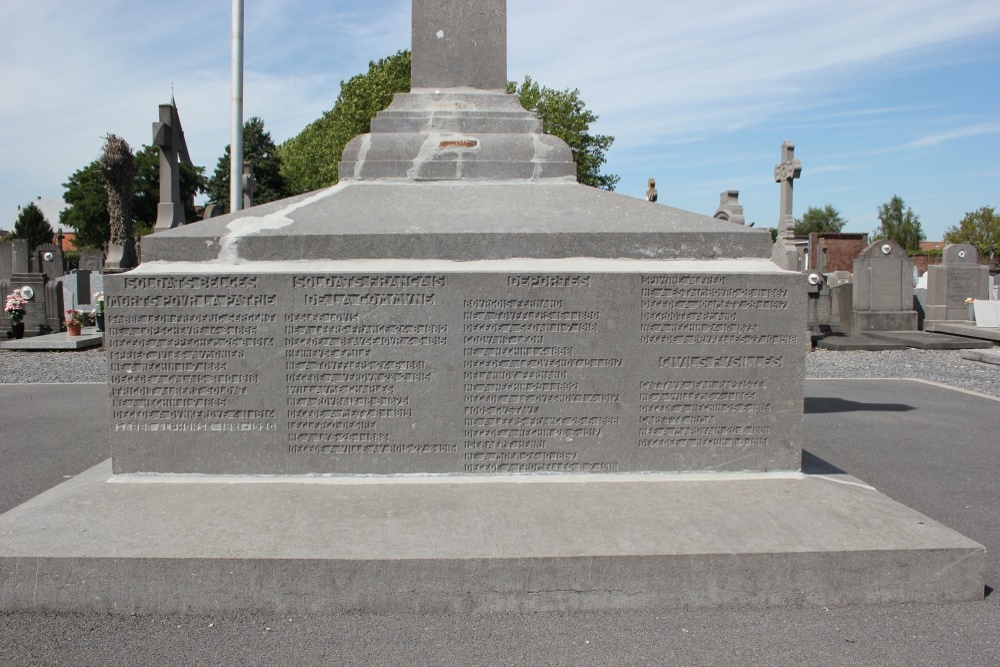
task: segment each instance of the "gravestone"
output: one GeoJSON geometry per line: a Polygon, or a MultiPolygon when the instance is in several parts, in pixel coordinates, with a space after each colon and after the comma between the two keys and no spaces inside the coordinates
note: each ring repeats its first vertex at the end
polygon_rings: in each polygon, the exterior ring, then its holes
{"type": "Polygon", "coordinates": [[[42,244],[36,247],[33,253],[35,259],[34,266],[38,268],[36,272],[44,273],[50,279],[54,279],[65,275],[63,264],[63,254],[61,249],[54,244],[42,244]]]}
{"type": "Polygon", "coordinates": [[[79,263],[79,269],[99,273],[103,273],[104,267],[104,253],[99,249],[87,248],[82,250],[79,263]]]}
{"type": "Polygon", "coordinates": [[[27,241],[23,239],[15,239],[11,242],[12,248],[12,274],[27,274],[31,272],[31,266],[29,250],[27,241]]]}
{"type": "Polygon", "coordinates": [[[915,331],[917,327],[917,313],[913,308],[912,261],[904,250],[893,241],[881,240],[869,245],[854,262],[853,289],[854,330],[859,333],[871,331],[915,331]]]}
{"type": "Polygon", "coordinates": [[[802,170],[802,162],[794,157],[795,143],[786,140],[781,147],[781,162],[775,166],[774,175],[775,182],[781,184],[780,214],[778,224],[778,238],[773,247],[772,254],[772,259],[781,267],[789,270],[798,271],[803,269],[801,255],[801,249],[795,242],[793,206],[793,186],[794,180],[800,178],[802,170]]]}
{"type": "Polygon", "coordinates": [[[969,320],[966,298],[988,299],[989,268],[978,263],[978,252],[974,246],[966,244],[950,244],[943,249],[941,265],[930,266],[928,270],[927,297],[925,308],[926,321],[969,320]]]}
{"type": "Polygon", "coordinates": [[[10,242],[0,242],[0,281],[5,280],[10,280],[13,274],[13,244],[10,242]]]}
{"type": "Polygon", "coordinates": [[[254,197],[257,191],[257,182],[253,172],[253,166],[251,162],[245,161],[243,165],[241,180],[243,196],[243,209],[254,207],[254,197]]]}
{"type": "Polygon", "coordinates": [[[338,186],[147,236],[144,263],[129,273],[105,276],[112,463],[76,480],[59,500],[17,508],[30,531],[1,531],[0,608],[47,605],[124,612],[149,609],[402,612],[620,609],[983,598],[983,549],[860,484],[834,484],[801,474],[805,301],[803,277],[771,262],[769,233],[577,184],[569,146],[543,133],[537,117],[506,92],[506,9],[503,0],[415,0],[413,4],[413,90],[396,98],[343,153],[338,186]]]}
{"type": "Polygon", "coordinates": [[[71,273],[62,280],[63,298],[67,308],[76,308],[82,310],[92,310],[96,305],[93,298],[94,293],[103,291],[103,274],[83,269],[79,269],[71,273]]]}
{"type": "Polygon", "coordinates": [[[746,224],[743,210],[743,206],[739,203],[739,190],[728,190],[721,193],[720,198],[720,205],[713,217],[722,220],[742,225],[746,224]]]}

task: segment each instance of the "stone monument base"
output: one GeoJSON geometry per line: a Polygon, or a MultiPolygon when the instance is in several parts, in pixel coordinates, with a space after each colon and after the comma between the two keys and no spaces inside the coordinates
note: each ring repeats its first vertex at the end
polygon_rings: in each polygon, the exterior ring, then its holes
{"type": "Polygon", "coordinates": [[[854,331],[861,334],[869,332],[888,331],[918,331],[918,317],[916,311],[856,311],[854,319],[854,331]]]}
{"type": "Polygon", "coordinates": [[[277,613],[411,613],[618,610],[752,606],[976,601],[983,598],[984,547],[896,502],[850,476],[791,473],[596,475],[581,476],[336,478],[323,477],[112,476],[108,460],[0,517],[0,611],[59,611],[117,613],[208,613],[255,610],[277,613]]]}

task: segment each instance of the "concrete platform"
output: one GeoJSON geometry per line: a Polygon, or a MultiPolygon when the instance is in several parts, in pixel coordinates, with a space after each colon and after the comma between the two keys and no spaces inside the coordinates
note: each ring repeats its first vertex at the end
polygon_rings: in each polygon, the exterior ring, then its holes
{"type": "Polygon", "coordinates": [[[981,350],[968,350],[961,352],[960,355],[963,359],[996,365],[1000,365],[1000,350],[993,350],[989,351],[981,350]]]}
{"type": "Polygon", "coordinates": [[[788,605],[974,601],[983,598],[985,555],[983,547],[847,475],[757,474],[586,476],[387,478],[148,476],[111,476],[110,459],[0,516],[0,611],[41,610],[155,613],[263,610],[278,613],[389,613],[619,610],[788,605]]]}
{"type": "Polygon", "coordinates": [[[14,340],[6,341],[0,344],[3,349],[14,350],[52,351],[88,349],[103,346],[104,334],[97,332],[96,327],[84,327],[80,336],[69,336],[68,332],[63,332],[14,340]]]}
{"type": "Polygon", "coordinates": [[[865,335],[873,338],[889,342],[901,343],[913,348],[929,350],[983,349],[992,348],[992,342],[960,336],[920,331],[888,331],[886,332],[870,332],[865,335]]]}
{"type": "Polygon", "coordinates": [[[822,349],[834,351],[870,351],[903,350],[909,348],[905,343],[886,341],[869,337],[865,335],[846,335],[838,334],[825,336],[817,341],[815,347],[822,349]]]}
{"type": "Polygon", "coordinates": [[[1000,343],[1000,328],[994,328],[978,327],[972,322],[944,321],[925,321],[924,326],[926,331],[981,339],[1000,343]]]}

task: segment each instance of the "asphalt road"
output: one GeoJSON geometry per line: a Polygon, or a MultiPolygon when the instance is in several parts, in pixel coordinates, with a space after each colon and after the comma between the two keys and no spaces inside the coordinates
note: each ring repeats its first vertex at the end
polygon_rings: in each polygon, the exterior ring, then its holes
{"type": "MultiPolygon", "coordinates": [[[[530,614],[419,616],[333,616],[277,617],[270,614],[125,616],[17,613],[0,615],[0,665],[639,665],[933,665],[1000,666],[1000,594],[991,594],[983,602],[947,605],[903,605],[830,608],[786,608],[642,613],[530,614]]],[[[805,387],[806,467],[813,470],[839,468],[876,486],[879,490],[987,546],[987,586],[998,588],[1000,577],[1000,401],[910,380],[810,380],[805,387]]],[[[107,457],[106,388],[102,385],[0,385],[0,511],[5,511],[107,457]]]]}

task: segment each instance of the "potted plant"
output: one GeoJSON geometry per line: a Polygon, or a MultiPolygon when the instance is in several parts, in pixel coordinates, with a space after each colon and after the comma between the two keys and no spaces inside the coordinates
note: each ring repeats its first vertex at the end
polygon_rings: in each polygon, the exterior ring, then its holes
{"type": "Polygon", "coordinates": [[[75,309],[66,310],[67,316],[65,322],[69,336],[80,336],[82,331],[83,321],[83,315],[82,311],[75,309]]]}
{"type": "Polygon", "coordinates": [[[13,338],[18,339],[23,338],[24,332],[24,325],[23,321],[26,311],[27,301],[19,290],[15,289],[11,294],[7,296],[4,311],[10,318],[12,322],[12,332],[13,338]]]}
{"type": "Polygon", "coordinates": [[[102,290],[93,294],[93,302],[95,303],[95,307],[92,313],[94,319],[96,323],[96,332],[104,332],[105,316],[104,308],[105,304],[104,294],[102,290]]]}
{"type": "Polygon", "coordinates": [[[968,321],[975,321],[975,317],[974,310],[975,299],[971,297],[964,299],[967,306],[967,317],[968,321]]]}

